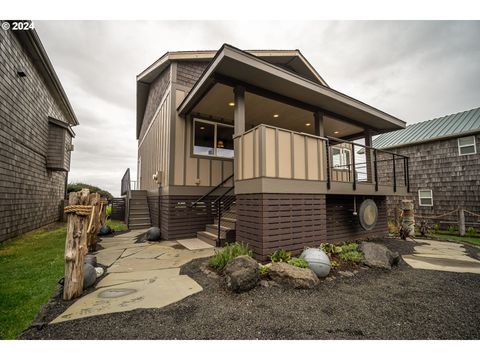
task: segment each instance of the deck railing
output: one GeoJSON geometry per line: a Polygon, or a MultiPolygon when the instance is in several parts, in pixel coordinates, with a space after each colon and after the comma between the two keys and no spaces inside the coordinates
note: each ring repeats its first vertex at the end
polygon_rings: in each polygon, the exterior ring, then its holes
{"type": "Polygon", "coordinates": [[[129,193],[131,189],[130,170],[128,167],[122,178],[121,183],[121,194],[122,196],[127,194],[129,193]]]}
{"type": "Polygon", "coordinates": [[[270,178],[301,180],[309,180],[326,182],[328,190],[333,183],[351,183],[354,191],[360,183],[369,183],[374,185],[376,191],[383,185],[391,186],[396,193],[398,186],[405,186],[409,192],[408,165],[408,157],[333,137],[321,137],[262,124],[235,137],[235,181],[265,177],[270,178]],[[345,153],[350,154],[340,161],[333,156],[334,148],[346,149],[345,153]]]}

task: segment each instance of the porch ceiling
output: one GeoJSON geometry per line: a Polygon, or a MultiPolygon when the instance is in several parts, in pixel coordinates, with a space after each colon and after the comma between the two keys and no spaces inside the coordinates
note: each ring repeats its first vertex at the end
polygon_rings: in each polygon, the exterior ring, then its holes
{"type": "Polygon", "coordinates": [[[252,88],[260,89],[297,102],[303,104],[303,108],[314,111],[319,110],[340,118],[349,119],[358,126],[369,128],[378,133],[382,133],[405,128],[405,122],[373,107],[332,89],[311,81],[245,52],[225,44],[219,51],[201,77],[178,108],[179,113],[183,115],[190,112],[209,91],[216,82],[231,83],[247,85],[247,91],[252,88]]]}
{"type": "MultiPolygon", "coordinates": [[[[265,124],[300,132],[314,134],[314,118],[312,112],[248,92],[246,92],[246,128],[247,130],[261,124],[265,124]],[[279,117],[274,117],[275,113],[279,117]]],[[[233,114],[234,108],[228,104],[233,103],[233,90],[231,86],[216,83],[193,109],[192,113],[206,117],[218,118],[228,123],[233,123],[233,114]]],[[[325,135],[329,136],[342,137],[360,133],[364,129],[350,123],[333,118],[329,116],[325,116],[324,124],[325,130],[325,135]]]]}

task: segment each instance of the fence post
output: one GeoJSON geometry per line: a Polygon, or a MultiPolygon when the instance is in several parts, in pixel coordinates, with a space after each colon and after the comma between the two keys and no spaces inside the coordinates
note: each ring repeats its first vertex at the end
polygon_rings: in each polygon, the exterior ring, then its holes
{"type": "Polygon", "coordinates": [[[465,209],[461,208],[459,210],[459,232],[460,236],[464,236],[466,234],[465,223],[465,215],[464,210],[465,209]]]}

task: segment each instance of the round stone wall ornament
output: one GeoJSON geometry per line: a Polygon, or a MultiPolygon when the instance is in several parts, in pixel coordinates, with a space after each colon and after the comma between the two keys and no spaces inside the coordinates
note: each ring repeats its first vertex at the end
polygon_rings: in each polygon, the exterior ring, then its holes
{"type": "Polygon", "coordinates": [[[376,203],[371,199],[366,199],[361,203],[360,208],[358,213],[359,219],[360,224],[364,230],[372,230],[375,226],[377,222],[378,218],[378,209],[376,203]]]}
{"type": "Polygon", "coordinates": [[[327,254],[320,249],[316,248],[306,248],[299,257],[306,260],[308,264],[310,269],[319,277],[325,277],[329,274],[331,267],[331,263],[329,258],[327,254]]]}

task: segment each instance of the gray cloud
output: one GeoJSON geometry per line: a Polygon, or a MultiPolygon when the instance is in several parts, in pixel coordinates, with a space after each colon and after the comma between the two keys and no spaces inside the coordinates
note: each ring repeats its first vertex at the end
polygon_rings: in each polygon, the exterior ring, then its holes
{"type": "Polygon", "coordinates": [[[225,42],[243,49],[299,49],[332,87],[411,123],[480,106],[480,22],[428,21],[284,22],[193,22],[189,21],[161,22],[142,21],[132,22],[110,21],[38,21],[35,25],[81,123],[75,130],[77,134],[72,160],[70,180],[88,182],[105,188],[118,196],[121,177],[126,168],[130,166],[135,177],[137,146],[135,138],[135,76],[167,51],[181,50],[217,49],[225,42]]]}

